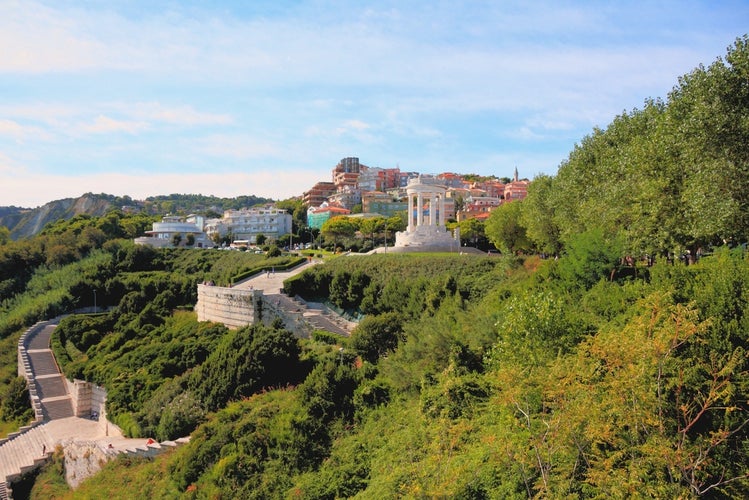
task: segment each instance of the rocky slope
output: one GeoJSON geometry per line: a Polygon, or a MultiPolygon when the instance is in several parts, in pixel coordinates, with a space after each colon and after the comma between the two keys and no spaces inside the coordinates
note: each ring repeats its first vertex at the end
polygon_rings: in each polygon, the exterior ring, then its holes
{"type": "Polygon", "coordinates": [[[115,198],[104,195],[96,195],[88,193],[76,198],[67,198],[50,202],[40,207],[32,209],[13,207],[3,207],[0,211],[0,224],[8,228],[13,240],[23,239],[39,233],[48,223],[63,219],[69,219],[81,214],[86,214],[96,216],[104,215],[113,205],[115,198]]]}

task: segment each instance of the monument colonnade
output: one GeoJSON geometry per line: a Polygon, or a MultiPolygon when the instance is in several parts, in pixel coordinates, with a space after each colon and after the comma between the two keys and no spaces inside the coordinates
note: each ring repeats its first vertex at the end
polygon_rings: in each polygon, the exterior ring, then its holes
{"type": "Polygon", "coordinates": [[[407,229],[408,233],[413,233],[416,227],[425,226],[445,226],[445,203],[446,189],[442,186],[433,184],[419,183],[411,183],[407,186],[408,208],[408,220],[407,229]],[[423,209],[425,201],[428,201],[428,224],[425,224],[425,218],[423,209]],[[416,202],[416,210],[414,210],[414,199],[416,202]]]}

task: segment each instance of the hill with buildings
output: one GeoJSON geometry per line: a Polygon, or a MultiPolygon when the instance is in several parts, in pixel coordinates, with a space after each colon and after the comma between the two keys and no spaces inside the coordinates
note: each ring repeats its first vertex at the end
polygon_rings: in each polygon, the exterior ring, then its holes
{"type": "Polygon", "coordinates": [[[183,214],[196,213],[217,215],[225,210],[241,208],[271,202],[272,200],[251,195],[232,198],[225,198],[196,194],[175,194],[150,197],[143,200],[134,200],[128,196],[120,197],[114,195],[86,193],[77,198],[69,198],[51,201],[37,208],[10,207],[0,207],[0,226],[5,226],[10,232],[10,238],[14,240],[29,238],[41,232],[47,225],[63,220],[69,220],[77,216],[101,216],[112,210],[117,210],[127,213],[145,213],[151,215],[165,215],[170,213],[183,214]]]}
{"type": "MultiPolygon", "coordinates": [[[[92,289],[112,308],[100,314],[65,318],[56,348],[69,374],[100,382],[110,390],[107,408],[127,434],[171,438],[190,432],[190,444],[150,460],[117,459],[73,492],[62,483],[62,452],[36,482],[37,493],[60,487],[60,498],[588,498],[749,498],[749,263],[745,245],[749,240],[749,38],[743,37],[722,58],[683,77],[666,100],[652,100],[582,139],[554,176],[535,178],[524,201],[500,204],[487,218],[486,231],[506,251],[501,257],[447,254],[336,255],[285,282],[284,290],[310,303],[328,302],[360,322],[349,338],[321,330],[297,340],[277,323],[230,330],[219,324],[198,321],[193,311],[199,282],[228,280],[238,269],[273,262],[256,253],[139,246],[124,237],[136,216],[73,219],[28,240],[0,244],[0,356],[13,360],[19,332],[34,321],[92,304],[92,289]]],[[[23,422],[27,394],[13,372],[0,377],[0,418],[23,422]]],[[[346,159],[342,173],[356,164],[346,159]]]]}

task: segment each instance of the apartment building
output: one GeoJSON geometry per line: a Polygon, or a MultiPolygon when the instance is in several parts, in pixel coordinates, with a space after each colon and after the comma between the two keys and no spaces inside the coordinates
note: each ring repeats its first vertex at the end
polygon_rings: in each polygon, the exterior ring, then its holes
{"type": "Polygon", "coordinates": [[[337,191],[342,191],[346,186],[356,188],[362,167],[368,168],[359,163],[359,158],[353,157],[346,158],[343,158],[333,169],[332,174],[333,182],[337,191]]]}
{"type": "Polygon", "coordinates": [[[385,217],[390,217],[395,215],[399,212],[406,212],[408,207],[407,201],[399,198],[395,198],[390,194],[377,191],[362,192],[362,212],[366,214],[379,214],[385,217]]]}
{"type": "Polygon", "coordinates": [[[263,234],[267,240],[272,241],[285,234],[292,233],[292,215],[285,211],[271,206],[260,208],[250,208],[238,210],[226,210],[221,219],[213,219],[206,222],[205,231],[211,238],[223,238],[230,236],[232,241],[239,240],[245,240],[252,244],[257,243],[257,236],[263,234]]]}
{"type": "Polygon", "coordinates": [[[521,200],[527,196],[527,189],[530,182],[526,180],[519,180],[517,167],[515,168],[513,181],[507,184],[504,191],[504,198],[506,202],[521,200]]]}
{"type": "Polygon", "coordinates": [[[329,196],[336,192],[336,185],[332,182],[318,182],[309,190],[303,193],[303,203],[308,207],[316,207],[321,205],[326,202],[329,196]]]}
{"type": "Polygon", "coordinates": [[[309,207],[307,214],[307,223],[310,228],[321,229],[323,224],[328,220],[333,217],[341,215],[347,215],[352,214],[350,210],[336,203],[332,203],[324,202],[320,207],[309,207]]]}
{"type": "Polygon", "coordinates": [[[476,218],[487,215],[497,207],[501,205],[502,201],[501,197],[483,196],[472,196],[466,199],[462,210],[459,211],[457,215],[457,220],[460,221],[476,218]]]}

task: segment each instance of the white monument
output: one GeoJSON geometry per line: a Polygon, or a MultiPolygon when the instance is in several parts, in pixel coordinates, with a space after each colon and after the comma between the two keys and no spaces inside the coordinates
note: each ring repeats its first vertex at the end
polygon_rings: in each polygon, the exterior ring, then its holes
{"type": "Polygon", "coordinates": [[[406,231],[396,233],[395,245],[393,250],[418,251],[455,251],[459,249],[460,243],[446,230],[445,221],[445,209],[446,187],[433,177],[420,176],[409,180],[407,187],[407,198],[408,202],[407,215],[408,219],[406,231]]]}

